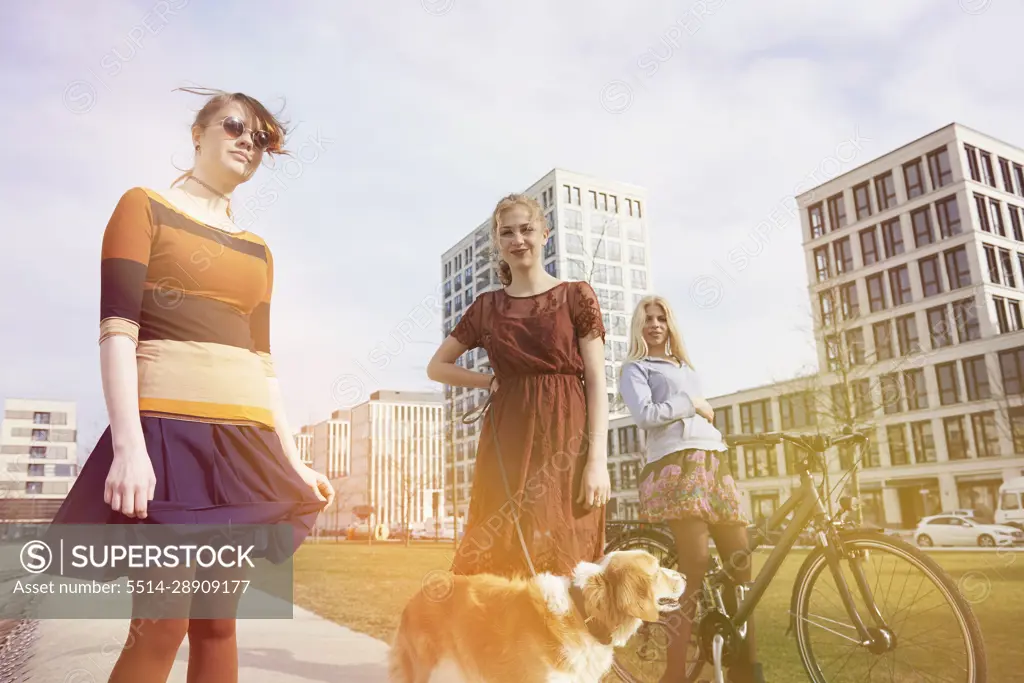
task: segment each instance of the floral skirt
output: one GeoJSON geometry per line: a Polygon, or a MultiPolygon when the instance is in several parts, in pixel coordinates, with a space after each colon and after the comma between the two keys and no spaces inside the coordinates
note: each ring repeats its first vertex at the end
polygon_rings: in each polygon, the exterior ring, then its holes
{"type": "Polygon", "coordinates": [[[699,450],[685,450],[672,453],[645,466],[639,476],[639,493],[640,515],[647,522],[664,522],[678,519],[699,518],[709,524],[750,524],[742,512],[737,486],[727,463],[719,452],[699,450]]]}

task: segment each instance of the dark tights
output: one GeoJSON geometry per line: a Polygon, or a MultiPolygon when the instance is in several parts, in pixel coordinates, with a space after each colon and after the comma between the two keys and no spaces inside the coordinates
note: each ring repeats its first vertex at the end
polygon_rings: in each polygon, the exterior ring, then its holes
{"type": "MultiPolygon", "coordinates": [[[[675,539],[679,570],[686,578],[686,589],[680,600],[683,616],[673,621],[679,626],[669,629],[668,664],[662,683],[676,683],[685,679],[686,663],[696,605],[710,558],[709,535],[714,538],[718,553],[728,574],[737,582],[749,582],[751,575],[750,559],[747,552],[748,544],[746,527],[736,525],[709,525],[699,519],[671,520],[669,524],[675,539]]],[[[760,676],[755,677],[756,661],[752,618],[747,623],[747,651],[729,671],[730,683],[759,683],[760,676]]],[[[723,600],[727,609],[732,613],[736,608],[735,588],[730,583],[723,592],[723,600]]]]}

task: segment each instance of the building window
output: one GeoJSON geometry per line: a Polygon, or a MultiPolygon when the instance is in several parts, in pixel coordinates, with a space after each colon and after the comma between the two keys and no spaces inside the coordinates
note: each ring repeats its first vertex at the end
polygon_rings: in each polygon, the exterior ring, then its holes
{"type": "Polygon", "coordinates": [[[811,235],[811,239],[819,238],[825,234],[822,204],[820,202],[808,208],[808,213],[811,235]]]}
{"type": "Polygon", "coordinates": [[[1014,192],[1012,175],[1011,174],[1009,161],[1005,158],[999,157],[999,162],[1004,189],[1008,193],[1013,194],[1014,192]]]}
{"type": "Polygon", "coordinates": [[[877,240],[876,225],[860,231],[859,236],[861,246],[863,265],[866,266],[876,263],[880,260],[877,240]]]}
{"type": "Polygon", "coordinates": [[[998,457],[1000,453],[999,442],[994,411],[987,411],[971,415],[971,420],[975,443],[979,458],[988,457],[998,457]]]}
{"type": "Polygon", "coordinates": [[[834,303],[832,290],[828,290],[819,294],[819,303],[822,325],[824,327],[830,327],[835,324],[834,303]]]}
{"type": "Polygon", "coordinates": [[[1001,236],[1006,236],[1005,225],[1002,216],[1001,203],[997,200],[990,198],[988,205],[990,222],[994,232],[1001,236]]]}
{"type": "Polygon", "coordinates": [[[643,246],[631,245],[629,247],[629,263],[632,265],[638,265],[642,266],[645,265],[645,250],[643,246]]]}
{"type": "Polygon", "coordinates": [[[987,368],[984,356],[977,356],[961,360],[964,372],[966,393],[968,401],[975,401],[991,398],[987,368]]]}
{"type": "Polygon", "coordinates": [[[917,368],[908,370],[903,373],[904,394],[907,402],[907,409],[911,411],[916,410],[923,410],[928,408],[927,389],[923,369],[917,368]]]}
{"type": "Polygon", "coordinates": [[[781,425],[782,430],[791,430],[816,426],[816,414],[813,393],[808,390],[784,395],[779,397],[781,425]]]}
{"type": "Polygon", "coordinates": [[[631,284],[633,289],[646,290],[647,286],[647,276],[644,270],[631,269],[631,284]]]}
{"type": "Polygon", "coordinates": [[[971,179],[978,182],[981,182],[981,177],[978,159],[976,149],[972,146],[964,143],[964,148],[968,164],[969,171],[971,179]]]}
{"type": "Polygon", "coordinates": [[[51,421],[51,414],[48,412],[35,412],[33,416],[33,424],[44,424],[48,425],[51,421]]]}
{"type": "Polygon", "coordinates": [[[1002,391],[1005,396],[1014,396],[1024,394],[1024,347],[999,352],[998,356],[1001,374],[1002,391]]]}
{"type": "Polygon", "coordinates": [[[884,282],[882,273],[878,273],[866,278],[866,283],[869,296],[869,308],[871,312],[875,312],[885,310],[887,306],[885,296],[884,282]]]}
{"type": "Polygon", "coordinates": [[[1013,165],[1016,190],[1016,194],[1020,196],[1024,196],[1024,167],[1018,164],[1013,165]]]}
{"type": "Polygon", "coordinates": [[[952,345],[953,344],[952,337],[950,333],[945,305],[927,309],[926,314],[930,337],[930,344],[932,349],[936,349],[952,345]]]}
{"type": "Polygon", "coordinates": [[[821,282],[825,281],[831,277],[829,255],[829,251],[827,245],[813,250],[817,281],[821,282]]]}
{"type": "Polygon", "coordinates": [[[943,187],[952,182],[952,171],[947,148],[944,146],[931,152],[927,155],[929,168],[930,177],[933,189],[937,189],[943,187]]]}
{"type": "Polygon", "coordinates": [[[896,206],[896,197],[895,186],[892,173],[891,171],[875,178],[875,188],[880,212],[896,206]]]}
{"type": "Polygon", "coordinates": [[[995,308],[999,333],[1003,334],[1020,330],[1022,326],[1021,321],[1020,305],[1018,301],[1003,298],[994,296],[993,300],[995,308]]]}
{"type": "Polygon", "coordinates": [[[48,441],[48,430],[43,430],[33,429],[31,435],[31,439],[34,441],[48,441]]]}
{"type": "Polygon", "coordinates": [[[907,198],[912,199],[925,193],[924,180],[922,173],[921,159],[919,158],[904,164],[903,169],[907,198]]]}
{"type": "Polygon", "coordinates": [[[1008,212],[1010,216],[1011,227],[1013,234],[1013,238],[1019,242],[1024,242],[1024,231],[1022,231],[1022,223],[1020,215],[1021,208],[1011,204],[1007,204],[1008,212]]]}
{"type": "Polygon", "coordinates": [[[980,151],[982,176],[985,183],[993,188],[997,187],[991,156],[988,152],[980,151]]]}
{"type": "Polygon", "coordinates": [[[1015,454],[1019,454],[1024,453],[1024,406],[1009,408],[1008,413],[1013,444],[1013,450],[1015,454]]]}
{"type": "Polygon", "coordinates": [[[947,275],[949,282],[950,289],[953,290],[970,286],[971,282],[970,270],[965,246],[961,246],[944,252],[947,275]]]}
{"type": "Polygon", "coordinates": [[[961,233],[962,228],[956,196],[952,195],[935,203],[938,220],[939,230],[940,235],[944,238],[948,238],[961,233]]]}
{"type": "Polygon", "coordinates": [[[918,421],[910,424],[913,441],[915,463],[936,462],[937,458],[932,429],[931,421],[918,421]]]}
{"type": "Polygon", "coordinates": [[[890,464],[894,466],[908,465],[908,451],[906,441],[906,432],[904,423],[897,425],[890,425],[886,427],[887,437],[890,455],[890,464]]]}
{"type": "Polygon", "coordinates": [[[982,230],[986,232],[992,232],[992,227],[989,220],[989,215],[984,196],[978,194],[974,194],[975,203],[979,221],[982,230]]]}
{"type": "Polygon", "coordinates": [[[841,193],[827,199],[829,217],[831,231],[839,230],[847,225],[846,221],[845,202],[842,193],[841,193]]]}
{"type": "Polygon", "coordinates": [[[926,206],[911,212],[911,220],[916,248],[920,248],[934,242],[934,234],[930,219],[930,208],[926,206]]]}
{"type": "Polygon", "coordinates": [[[948,362],[935,365],[935,371],[939,390],[940,400],[940,405],[951,405],[959,402],[960,398],[959,385],[957,377],[957,371],[955,362],[948,362]]]}
{"type": "Polygon", "coordinates": [[[898,376],[896,373],[891,373],[880,376],[880,381],[881,399],[883,411],[885,415],[897,414],[901,412],[902,399],[898,376]]]}
{"type": "Polygon", "coordinates": [[[740,404],[741,433],[757,433],[774,431],[771,409],[771,404],[770,400],[763,400],[740,404]]]}
{"type": "Polygon", "coordinates": [[[849,272],[853,269],[853,259],[849,236],[836,241],[834,244],[834,251],[836,270],[837,275],[841,275],[849,272]]]}
{"type": "Polygon", "coordinates": [[[868,181],[854,187],[853,191],[855,203],[855,214],[858,221],[870,216],[872,212],[870,197],[870,187],[868,181]]]}
{"type": "Polygon", "coordinates": [[[850,320],[859,316],[859,306],[856,283],[852,282],[839,286],[841,309],[841,314],[844,320],[850,320]]]}
{"type": "Polygon", "coordinates": [[[990,245],[984,245],[984,249],[986,257],[986,261],[988,269],[989,281],[996,284],[1000,284],[999,269],[995,248],[990,245]]]}
{"type": "Polygon", "coordinates": [[[922,259],[918,262],[923,296],[927,297],[935,296],[942,293],[943,291],[939,261],[937,256],[931,256],[922,259]]]}
{"type": "Polygon", "coordinates": [[[1003,279],[1008,287],[1016,287],[1014,268],[1011,253],[1006,249],[1000,249],[999,251],[1000,261],[1002,268],[1003,279]]]}
{"type": "Polygon", "coordinates": [[[921,351],[916,323],[916,314],[909,314],[900,317],[895,320],[900,355],[905,356],[921,351]]]}
{"type": "Polygon", "coordinates": [[[980,326],[977,317],[977,312],[974,298],[957,301],[952,303],[953,318],[957,328],[959,343],[980,339],[980,326]]]}
{"type": "Polygon", "coordinates": [[[962,416],[956,416],[942,419],[946,440],[948,456],[950,460],[962,460],[968,458],[968,451],[962,416]]]}
{"type": "Polygon", "coordinates": [[[895,218],[881,224],[884,248],[887,258],[891,258],[905,252],[901,226],[899,218],[895,218]]]}
{"type": "Polygon", "coordinates": [[[888,271],[890,283],[890,290],[894,307],[910,303],[912,302],[912,294],[909,276],[909,270],[906,264],[888,271]]]}
{"type": "Polygon", "coordinates": [[[888,360],[895,357],[893,350],[890,320],[886,320],[872,324],[872,329],[876,360],[881,361],[888,360]]]}
{"type": "Polygon", "coordinates": [[[863,329],[859,328],[853,330],[849,330],[845,333],[850,365],[862,365],[866,363],[866,356],[863,329]]]}

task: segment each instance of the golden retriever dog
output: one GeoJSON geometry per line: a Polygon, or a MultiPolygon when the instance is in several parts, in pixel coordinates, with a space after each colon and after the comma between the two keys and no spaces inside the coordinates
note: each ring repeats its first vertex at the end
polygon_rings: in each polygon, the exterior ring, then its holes
{"type": "Polygon", "coordinates": [[[658,622],[661,612],[676,609],[686,581],[678,572],[661,567],[655,557],[644,550],[612,551],[598,563],[581,562],[570,578],[544,573],[532,578],[510,579],[487,574],[449,577],[443,590],[422,588],[406,605],[390,651],[390,680],[394,683],[597,683],[612,667],[614,648],[624,646],[644,622],[658,622]]]}

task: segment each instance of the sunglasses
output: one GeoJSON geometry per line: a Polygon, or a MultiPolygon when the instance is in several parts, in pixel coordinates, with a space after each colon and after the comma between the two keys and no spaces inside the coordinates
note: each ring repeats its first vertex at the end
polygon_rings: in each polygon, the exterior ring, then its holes
{"type": "Polygon", "coordinates": [[[221,126],[230,138],[236,139],[242,136],[246,131],[250,132],[254,147],[260,150],[264,150],[271,144],[271,135],[268,131],[248,129],[240,118],[233,116],[228,116],[221,121],[221,126]]]}

